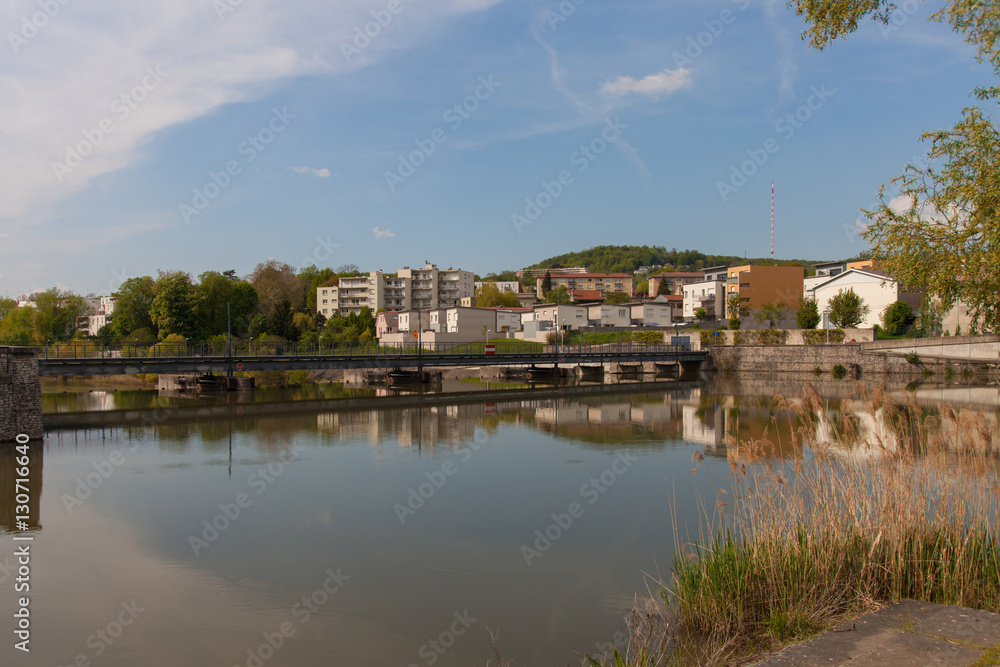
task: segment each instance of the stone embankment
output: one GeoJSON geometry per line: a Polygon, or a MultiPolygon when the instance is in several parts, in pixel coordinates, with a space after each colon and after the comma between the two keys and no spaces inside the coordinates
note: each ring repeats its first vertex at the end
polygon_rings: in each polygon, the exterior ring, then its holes
{"type": "Polygon", "coordinates": [[[0,442],[12,442],[20,435],[26,435],[32,439],[39,439],[43,437],[41,388],[38,377],[38,356],[39,350],[35,348],[0,346],[0,442]]]}

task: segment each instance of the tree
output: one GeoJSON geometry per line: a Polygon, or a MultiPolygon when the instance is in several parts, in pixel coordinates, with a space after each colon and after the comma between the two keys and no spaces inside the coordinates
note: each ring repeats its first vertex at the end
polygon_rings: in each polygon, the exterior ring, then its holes
{"type": "MultiPolygon", "coordinates": [[[[872,257],[881,263],[881,268],[903,284],[923,289],[938,296],[947,308],[959,300],[968,306],[975,327],[1000,332],[1000,278],[994,268],[1000,263],[1000,218],[996,215],[1000,186],[995,163],[1000,149],[1000,128],[992,110],[973,105],[963,110],[962,119],[951,128],[925,133],[922,138],[931,143],[926,162],[908,165],[889,190],[883,185],[876,208],[862,211],[871,222],[861,234],[872,248],[872,257]]],[[[809,28],[804,35],[818,49],[854,31],[866,15],[885,25],[889,33],[897,28],[889,19],[899,9],[889,0],[793,0],[797,13],[805,17],[809,28]]],[[[974,48],[976,61],[991,63],[995,74],[1000,74],[1000,4],[973,0],[947,0],[931,18],[948,24],[974,48]]],[[[974,92],[980,102],[995,101],[1000,95],[1000,87],[995,85],[978,87],[974,92]]]]}
{"type": "Polygon", "coordinates": [[[32,342],[34,335],[34,329],[35,309],[30,307],[20,307],[8,311],[0,323],[0,341],[22,344],[32,342]]]}
{"type": "Polygon", "coordinates": [[[194,291],[194,307],[199,327],[198,337],[206,339],[213,336],[227,333],[230,314],[227,310],[227,305],[231,304],[236,279],[215,271],[206,271],[199,275],[199,283],[194,291]]]}
{"type": "Polygon", "coordinates": [[[156,284],[153,278],[149,276],[130,278],[121,283],[118,289],[113,295],[116,300],[111,326],[115,336],[119,340],[131,340],[130,334],[140,329],[149,329],[155,333],[155,326],[150,315],[153,301],[156,295],[156,284]]]}
{"type": "Polygon", "coordinates": [[[266,262],[260,263],[248,277],[248,281],[254,288],[259,297],[258,310],[265,315],[272,315],[277,305],[287,298],[293,308],[303,309],[305,305],[305,290],[295,271],[293,266],[269,258],[266,262]]]}
{"type": "Polygon", "coordinates": [[[311,312],[316,312],[317,308],[317,288],[323,286],[328,282],[336,277],[334,270],[330,268],[318,269],[315,265],[311,265],[300,272],[298,276],[305,286],[306,308],[311,312]]]}
{"type": "Polygon", "coordinates": [[[542,293],[546,295],[553,290],[552,285],[551,272],[547,270],[546,271],[541,284],[541,289],[542,293]]]}
{"type": "Polygon", "coordinates": [[[251,316],[254,312],[258,304],[258,296],[256,290],[247,281],[240,281],[234,285],[231,295],[231,313],[233,332],[244,332],[248,329],[251,316]]]}
{"type": "Polygon", "coordinates": [[[158,330],[158,335],[161,340],[172,334],[177,334],[187,338],[195,338],[199,332],[194,305],[195,299],[195,291],[190,275],[184,272],[175,271],[161,274],[156,282],[156,295],[153,301],[150,312],[151,319],[158,330]]]}
{"type": "Polygon", "coordinates": [[[820,322],[821,318],[818,309],[818,305],[815,299],[805,299],[798,310],[796,316],[796,322],[799,329],[815,329],[820,322]]]}
{"type": "Polygon", "coordinates": [[[560,304],[566,304],[570,303],[570,299],[567,286],[563,285],[549,292],[545,293],[545,300],[547,303],[560,304]]]}
{"type": "Polygon", "coordinates": [[[896,301],[885,308],[881,316],[882,327],[889,336],[898,336],[903,334],[907,329],[916,319],[911,307],[908,303],[901,301],[896,301]]]}
{"type": "Polygon", "coordinates": [[[511,292],[501,292],[495,282],[485,282],[482,286],[476,293],[476,303],[477,307],[519,307],[520,305],[517,295],[511,292]]]}
{"type": "Polygon", "coordinates": [[[851,288],[845,291],[841,289],[838,294],[829,300],[828,305],[830,312],[830,322],[841,328],[852,328],[858,326],[869,313],[869,307],[865,305],[863,299],[851,288]]]}
{"type": "Polygon", "coordinates": [[[743,301],[739,294],[733,294],[729,295],[726,299],[726,311],[730,318],[744,318],[750,314],[750,309],[747,302],[743,301]]]}
{"type": "Polygon", "coordinates": [[[67,291],[61,291],[56,287],[35,295],[34,300],[35,305],[34,330],[35,340],[69,340],[76,332],[77,318],[92,313],[91,309],[87,306],[82,297],[67,291]]]}
{"type": "Polygon", "coordinates": [[[695,310],[695,317],[700,321],[704,321],[707,316],[707,312],[704,307],[700,307],[695,310]]]}
{"type": "Polygon", "coordinates": [[[294,314],[292,304],[288,298],[282,300],[275,306],[273,314],[269,319],[267,328],[268,332],[288,341],[295,341],[298,337],[298,331],[294,324],[294,314]]]}
{"type": "Polygon", "coordinates": [[[776,304],[766,303],[761,308],[754,316],[755,323],[759,326],[766,322],[770,330],[775,328],[775,324],[782,322],[790,311],[786,304],[779,302],[776,304]]]}
{"type": "Polygon", "coordinates": [[[605,292],[605,302],[611,304],[621,304],[628,303],[631,299],[630,295],[624,292],[605,292]]]}
{"type": "Polygon", "coordinates": [[[939,299],[933,298],[925,295],[921,302],[919,313],[919,326],[924,336],[933,337],[942,335],[943,328],[944,310],[939,299]]]}
{"type": "Polygon", "coordinates": [[[661,275],[660,279],[658,283],[657,292],[657,296],[664,295],[669,295],[670,292],[667,280],[661,275]]]}

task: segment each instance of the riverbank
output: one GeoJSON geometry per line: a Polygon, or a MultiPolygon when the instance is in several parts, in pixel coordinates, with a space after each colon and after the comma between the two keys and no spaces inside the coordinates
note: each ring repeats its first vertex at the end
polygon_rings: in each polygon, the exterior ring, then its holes
{"type": "MultiPolygon", "coordinates": [[[[731,473],[729,488],[718,487],[712,478],[703,481],[700,504],[704,511],[693,535],[684,535],[674,516],[677,549],[670,579],[660,584],[662,599],[655,604],[658,613],[632,618],[629,640],[619,647],[629,665],[650,664],[740,664],[809,638],[879,607],[907,599],[1000,612],[1000,543],[995,526],[1000,510],[997,456],[1000,446],[996,412],[956,409],[944,403],[936,411],[858,384],[855,398],[832,412],[815,391],[807,390],[793,400],[776,399],[776,407],[792,409],[796,428],[774,429],[810,451],[792,460],[774,458],[780,444],[765,434],[759,439],[732,441],[726,451],[731,473]]],[[[697,475],[705,455],[695,452],[693,475],[697,475]]],[[[616,664],[614,656],[605,656],[603,664],[616,664]]]]}

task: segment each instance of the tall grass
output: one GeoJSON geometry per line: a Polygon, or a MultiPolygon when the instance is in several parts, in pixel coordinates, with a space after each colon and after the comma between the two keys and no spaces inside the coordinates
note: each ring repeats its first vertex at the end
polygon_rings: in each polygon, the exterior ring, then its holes
{"type": "Polygon", "coordinates": [[[900,402],[877,389],[870,392],[859,384],[857,399],[844,401],[840,411],[831,414],[811,386],[796,400],[775,399],[793,417],[792,439],[802,455],[791,461],[774,459],[777,444],[767,439],[731,444],[729,489],[713,486],[711,501],[703,501],[698,541],[683,545],[675,555],[672,578],[662,586],[663,620],[659,638],[647,628],[632,633],[630,645],[623,648],[622,665],[735,664],[825,629],[859,614],[905,598],[1000,611],[1000,546],[996,526],[1000,496],[997,456],[1000,435],[986,415],[941,405],[935,415],[924,411],[911,399],[900,402]]]}

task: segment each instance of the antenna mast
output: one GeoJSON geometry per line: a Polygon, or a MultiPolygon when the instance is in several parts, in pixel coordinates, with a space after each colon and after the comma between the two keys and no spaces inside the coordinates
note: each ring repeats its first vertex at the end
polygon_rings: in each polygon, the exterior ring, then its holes
{"type": "Polygon", "coordinates": [[[773,261],[774,255],[774,182],[772,179],[771,188],[771,242],[770,257],[773,261]]]}

